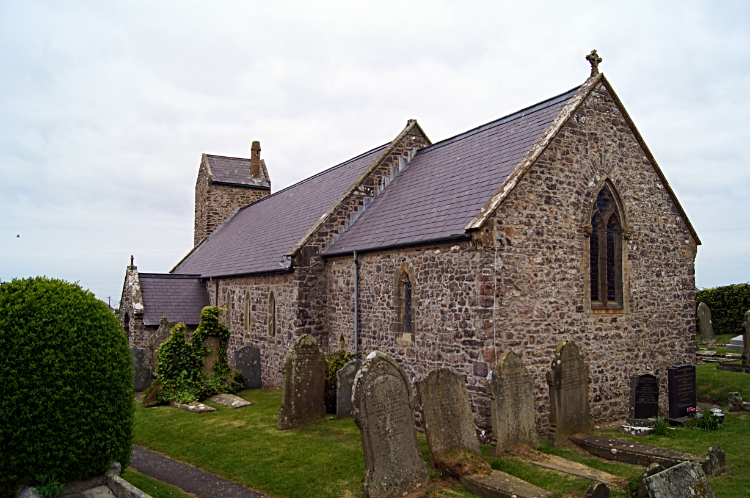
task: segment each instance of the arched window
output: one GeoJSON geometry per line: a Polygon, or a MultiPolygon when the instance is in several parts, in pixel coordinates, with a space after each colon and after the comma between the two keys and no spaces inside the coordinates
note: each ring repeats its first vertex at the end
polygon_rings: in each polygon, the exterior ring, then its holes
{"type": "Polygon", "coordinates": [[[251,311],[250,298],[250,294],[247,290],[244,295],[244,329],[246,333],[249,333],[251,328],[251,311]]]}
{"type": "Polygon", "coordinates": [[[274,337],[276,334],[277,323],[276,320],[276,307],[275,296],[272,290],[269,295],[268,308],[268,333],[269,337],[274,337]]]}
{"type": "Polygon", "coordinates": [[[341,333],[339,339],[339,350],[341,351],[345,351],[346,349],[346,341],[343,333],[341,333]]]}
{"type": "Polygon", "coordinates": [[[405,262],[396,270],[394,277],[394,282],[393,303],[395,311],[395,318],[392,328],[396,333],[396,343],[405,346],[413,346],[415,342],[417,298],[415,288],[416,281],[413,269],[405,262]]]}
{"type": "Polygon", "coordinates": [[[605,183],[597,196],[592,214],[589,253],[591,306],[592,310],[601,309],[623,309],[622,249],[623,232],[621,218],[614,195],[609,185],[605,183]]]}
{"type": "Polygon", "coordinates": [[[230,326],[231,320],[231,311],[232,307],[231,298],[231,290],[227,289],[224,296],[224,306],[225,310],[224,315],[224,323],[228,326],[230,326]]]}
{"type": "Polygon", "coordinates": [[[129,313],[126,312],[124,319],[124,328],[128,342],[130,342],[130,320],[129,313]]]}

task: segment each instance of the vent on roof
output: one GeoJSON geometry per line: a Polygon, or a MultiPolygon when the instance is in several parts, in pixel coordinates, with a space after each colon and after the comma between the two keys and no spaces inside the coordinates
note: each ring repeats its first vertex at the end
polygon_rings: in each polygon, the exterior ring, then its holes
{"type": "Polygon", "coordinates": [[[375,189],[372,196],[367,196],[363,198],[363,205],[359,206],[357,210],[351,213],[348,220],[345,221],[343,226],[339,226],[338,230],[326,244],[326,250],[330,247],[345,233],[350,229],[350,228],[371,204],[378,195],[383,192],[395,177],[405,170],[408,165],[419,149],[415,148],[409,150],[405,156],[399,156],[398,161],[398,166],[392,166],[390,169],[390,175],[384,175],[381,179],[380,183],[375,189]]]}

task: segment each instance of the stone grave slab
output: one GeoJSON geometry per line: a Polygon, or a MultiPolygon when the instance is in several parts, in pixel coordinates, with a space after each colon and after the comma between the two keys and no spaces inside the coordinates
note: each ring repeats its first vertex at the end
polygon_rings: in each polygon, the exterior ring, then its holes
{"type": "Polygon", "coordinates": [[[652,425],[648,419],[654,419],[658,417],[659,404],[659,384],[658,380],[654,375],[648,374],[631,376],[630,381],[629,415],[627,420],[627,424],[642,427],[652,425]]]}
{"type": "Polygon", "coordinates": [[[337,418],[351,418],[352,414],[352,392],[355,376],[362,363],[360,360],[353,360],[348,363],[337,372],[336,410],[337,418]]]}
{"type": "Polygon", "coordinates": [[[687,415],[687,408],[692,407],[696,407],[697,401],[697,395],[696,372],[694,365],[687,364],[668,368],[668,385],[669,419],[678,419],[687,415]]]}
{"type": "Polygon", "coordinates": [[[643,479],[644,484],[648,491],[651,497],[688,498],[716,498],[706,476],[701,468],[700,464],[693,462],[684,462],[643,479]]]}
{"type": "Polygon", "coordinates": [[[592,434],[594,427],[590,412],[588,390],[589,367],[583,360],[576,344],[571,340],[563,340],[558,344],[551,368],[546,375],[546,379],[549,386],[550,398],[550,425],[549,436],[550,444],[557,446],[564,442],[571,434],[592,434]]]}
{"type": "Polygon", "coordinates": [[[717,367],[717,370],[731,371],[735,372],[744,373],[750,373],[750,366],[724,363],[720,363],[717,367]]]}
{"type": "Polygon", "coordinates": [[[743,342],[742,365],[750,368],[750,310],[747,310],[744,316],[743,325],[744,330],[743,335],[743,342]]]}
{"type": "Polygon", "coordinates": [[[591,454],[604,459],[646,467],[652,463],[658,463],[667,468],[683,462],[695,462],[702,463],[704,459],[690,454],[631,441],[592,435],[571,436],[571,441],[591,454]]]}
{"type": "Polygon", "coordinates": [[[212,396],[207,399],[212,402],[233,408],[239,408],[252,405],[252,403],[232,394],[223,393],[212,396]]]}
{"type": "Polygon", "coordinates": [[[558,456],[535,453],[533,458],[524,458],[528,463],[592,480],[614,487],[623,488],[627,485],[629,481],[602,471],[597,470],[580,463],[571,461],[558,456]]]}
{"type": "Polygon", "coordinates": [[[352,396],[353,406],[352,416],[360,431],[365,463],[364,487],[367,498],[386,498],[399,497],[426,486],[429,482],[428,468],[419,450],[414,415],[414,399],[410,382],[402,368],[391,358],[381,352],[371,352],[356,374],[352,396]]]}
{"type": "Polygon", "coordinates": [[[261,359],[260,350],[252,345],[247,345],[235,351],[234,358],[235,369],[241,373],[244,379],[244,387],[247,389],[262,389],[261,359]]]}
{"type": "Polygon", "coordinates": [[[535,422],[534,401],[534,386],[531,377],[522,360],[516,353],[510,351],[502,354],[498,361],[491,383],[490,415],[492,428],[492,436],[491,443],[493,456],[497,456],[514,444],[520,443],[525,444],[533,448],[538,448],[538,439],[535,422]]]}
{"type": "Polygon", "coordinates": [[[489,475],[476,475],[464,476],[460,478],[460,482],[471,492],[477,495],[487,498],[543,498],[551,495],[551,493],[545,490],[504,472],[494,471],[489,475]]]}
{"type": "Polygon", "coordinates": [[[610,498],[610,491],[609,487],[605,484],[601,483],[596,483],[591,485],[590,485],[585,494],[583,498],[610,498]]]}
{"type": "Polygon", "coordinates": [[[703,302],[698,304],[697,313],[697,318],[699,323],[701,338],[701,344],[705,344],[709,346],[715,345],[715,339],[712,326],[711,315],[709,307],[703,302]]]}
{"type": "Polygon", "coordinates": [[[466,376],[455,373],[445,367],[431,370],[425,379],[417,382],[417,386],[425,427],[425,433],[432,462],[436,453],[452,449],[464,449],[480,455],[480,450],[466,384],[466,376]]]}
{"type": "Polygon", "coordinates": [[[156,368],[156,363],[158,355],[158,349],[170,336],[172,328],[177,325],[177,322],[171,322],[167,320],[166,316],[162,316],[159,327],[147,340],[148,344],[147,348],[149,355],[151,372],[155,372],[156,368]]]}
{"type": "Polygon", "coordinates": [[[212,336],[208,336],[204,341],[203,344],[208,347],[210,351],[204,359],[204,365],[202,369],[202,372],[209,376],[215,375],[212,369],[219,357],[219,344],[218,339],[212,336]]]}
{"type": "Polygon", "coordinates": [[[181,409],[197,413],[205,413],[218,411],[214,408],[199,402],[195,401],[188,404],[184,404],[170,401],[170,406],[181,409]]]}
{"type": "Polygon", "coordinates": [[[727,350],[742,351],[744,350],[744,340],[743,335],[739,335],[734,337],[730,341],[730,343],[725,346],[727,350]]]}
{"type": "Polygon", "coordinates": [[[140,392],[144,391],[149,387],[153,381],[153,377],[149,363],[149,359],[147,350],[131,346],[130,351],[132,363],[135,371],[134,382],[134,392],[140,392]]]}
{"type": "Polygon", "coordinates": [[[324,353],[320,348],[316,340],[312,335],[304,334],[297,339],[294,345],[282,362],[281,371],[283,377],[282,400],[278,416],[278,430],[288,430],[320,422],[325,419],[324,386],[327,365],[324,353]]]}

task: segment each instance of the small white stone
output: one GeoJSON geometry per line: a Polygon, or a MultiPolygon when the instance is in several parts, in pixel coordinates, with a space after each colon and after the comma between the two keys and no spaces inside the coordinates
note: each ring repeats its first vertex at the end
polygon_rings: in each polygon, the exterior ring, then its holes
{"type": "Polygon", "coordinates": [[[372,359],[376,357],[376,352],[374,351],[369,354],[368,353],[367,359],[372,359]]]}
{"type": "Polygon", "coordinates": [[[613,448],[612,447],[611,452],[613,455],[617,453],[617,449],[613,448]]]}

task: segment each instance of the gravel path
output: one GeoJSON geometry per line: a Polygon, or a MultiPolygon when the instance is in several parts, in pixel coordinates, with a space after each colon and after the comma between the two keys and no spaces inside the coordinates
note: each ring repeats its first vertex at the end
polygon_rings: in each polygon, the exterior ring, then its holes
{"type": "Polygon", "coordinates": [[[236,482],[226,480],[195,467],[167,457],[134,444],[130,465],[139,472],[163,482],[176,486],[188,493],[193,494],[199,498],[270,498],[266,495],[249,489],[236,482]]]}

